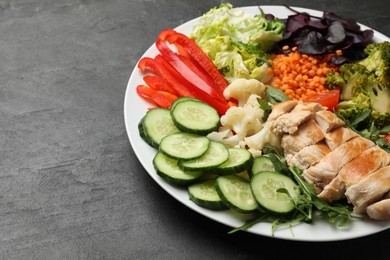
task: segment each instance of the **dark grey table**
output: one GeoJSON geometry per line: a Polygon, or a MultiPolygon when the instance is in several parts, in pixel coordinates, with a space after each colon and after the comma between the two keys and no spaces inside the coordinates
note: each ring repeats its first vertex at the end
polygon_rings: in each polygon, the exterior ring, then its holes
{"type": "MultiPolygon", "coordinates": [[[[227,235],[230,228],[206,218],[184,206],[161,189],[145,171],[134,154],[125,130],[123,114],[123,99],[130,74],[140,57],[153,42],[160,31],[167,27],[174,27],[200,15],[221,1],[170,0],[119,0],[115,1],[71,0],[0,0],[0,259],[283,259],[313,258],[321,259],[388,259],[390,230],[370,236],[346,241],[319,243],[295,242],[273,239],[244,232],[227,235]]],[[[353,18],[385,34],[390,35],[389,2],[384,0],[286,1],[238,1],[230,1],[236,6],[267,4],[285,4],[323,10],[330,10],[353,18]]]]}

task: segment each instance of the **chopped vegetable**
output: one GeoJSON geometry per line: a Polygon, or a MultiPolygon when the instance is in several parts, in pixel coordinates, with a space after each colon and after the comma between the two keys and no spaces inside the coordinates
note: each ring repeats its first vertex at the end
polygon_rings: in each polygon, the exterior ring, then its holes
{"type": "Polygon", "coordinates": [[[210,59],[195,42],[194,40],[180,33],[173,33],[171,32],[169,37],[167,38],[168,42],[175,44],[179,51],[181,50],[186,53],[196,61],[210,76],[215,82],[215,83],[222,91],[228,86],[227,82],[222,75],[215,66],[210,59]]]}
{"type": "Polygon", "coordinates": [[[170,108],[171,104],[177,99],[177,96],[168,92],[164,91],[156,90],[144,85],[138,85],[136,89],[138,95],[152,102],[158,106],[164,108],[170,108]]]}
{"type": "Polygon", "coordinates": [[[192,88],[194,94],[198,90],[202,91],[213,97],[221,102],[226,102],[221,92],[216,89],[217,88],[212,80],[204,80],[204,78],[208,76],[204,74],[202,76],[199,74],[204,73],[199,70],[197,68],[194,64],[190,64],[185,62],[173,51],[163,42],[159,38],[156,42],[156,47],[161,53],[164,59],[181,74],[184,78],[188,80],[188,88],[192,88]]]}
{"type": "Polygon", "coordinates": [[[341,16],[331,12],[324,12],[322,17],[314,17],[305,12],[299,12],[289,8],[296,13],[287,18],[283,39],[278,43],[278,51],[285,52],[289,50],[282,50],[283,45],[297,46],[299,52],[310,55],[321,55],[338,50],[343,50],[343,56],[334,56],[331,61],[338,64],[353,60],[360,60],[365,56],[363,50],[367,44],[372,43],[373,37],[373,30],[361,30],[359,25],[353,19],[341,16]]]}
{"type": "MultiPolygon", "coordinates": [[[[299,52],[296,48],[292,48],[289,54],[275,54],[272,59],[272,67],[274,78],[273,86],[282,90],[291,99],[303,100],[307,98],[315,95],[321,92],[327,91],[325,84],[325,77],[329,71],[337,71],[337,66],[330,62],[331,57],[336,54],[331,54],[319,56],[310,56],[299,52]]],[[[287,45],[285,49],[289,48],[287,45]]]]}
{"type": "Polygon", "coordinates": [[[173,75],[169,69],[168,67],[164,66],[164,64],[160,63],[157,58],[162,56],[158,56],[154,59],[149,57],[145,57],[140,60],[138,64],[138,68],[144,73],[150,71],[160,76],[165,79],[165,80],[175,91],[177,93],[181,96],[185,96],[194,97],[192,93],[182,84],[178,81],[178,79],[177,75],[173,75]]]}
{"type": "Polygon", "coordinates": [[[270,79],[270,75],[268,60],[268,51],[272,49],[275,43],[282,39],[282,35],[284,24],[276,18],[271,19],[263,13],[254,16],[246,13],[240,8],[235,8],[230,4],[226,3],[222,3],[219,7],[215,7],[201,17],[195,25],[191,35],[190,35],[224,75],[228,82],[232,82],[236,78],[254,78],[264,82],[270,79]]]}
{"type": "Polygon", "coordinates": [[[302,101],[316,102],[319,103],[323,106],[327,107],[329,109],[327,110],[333,111],[336,107],[339,101],[340,91],[338,90],[332,90],[328,91],[322,92],[310,97],[308,97],[302,101]]]}
{"type": "Polygon", "coordinates": [[[155,89],[156,90],[160,90],[168,92],[174,94],[179,95],[181,94],[172,87],[171,87],[167,81],[161,77],[156,75],[147,75],[143,77],[144,82],[151,88],[155,89]]]}
{"type": "Polygon", "coordinates": [[[380,128],[390,124],[390,43],[388,42],[369,44],[366,49],[368,56],[364,59],[358,62],[344,64],[339,67],[339,74],[333,73],[327,74],[326,83],[332,88],[341,88],[341,101],[337,106],[337,112],[339,116],[348,121],[354,121],[357,116],[369,109],[368,116],[358,125],[354,125],[357,130],[367,129],[373,123],[380,128]]]}
{"type": "Polygon", "coordinates": [[[244,106],[247,102],[250,96],[253,94],[257,95],[261,97],[265,97],[265,91],[266,87],[264,84],[257,80],[253,79],[246,79],[240,78],[242,79],[236,79],[225,89],[224,94],[224,95],[226,99],[230,99],[232,98],[238,101],[238,106],[244,106]]]}
{"type": "Polygon", "coordinates": [[[216,109],[220,115],[223,115],[232,104],[227,102],[223,95],[224,84],[227,84],[223,77],[208,58],[194,42],[193,40],[184,35],[178,33],[170,29],[168,29],[161,32],[156,42],[156,46],[160,53],[153,58],[147,57],[142,58],[138,64],[138,68],[143,72],[151,72],[155,74],[154,76],[145,75],[144,79],[150,88],[144,85],[137,88],[137,93],[148,101],[152,102],[158,106],[168,108],[177,97],[185,96],[186,97],[195,97],[207,103],[216,109]],[[164,41],[165,38],[176,37],[172,42],[176,42],[179,47],[180,53],[173,51],[164,41]],[[159,97],[155,98],[151,95],[154,91],[162,91],[170,94],[169,97],[159,98],[163,93],[159,93],[159,97]]]}
{"type": "Polygon", "coordinates": [[[388,41],[378,43],[374,43],[370,44],[365,48],[365,52],[368,56],[364,59],[359,62],[362,65],[366,67],[369,72],[374,73],[375,77],[376,77],[380,84],[390,85],[390,42],[388,41]]]}

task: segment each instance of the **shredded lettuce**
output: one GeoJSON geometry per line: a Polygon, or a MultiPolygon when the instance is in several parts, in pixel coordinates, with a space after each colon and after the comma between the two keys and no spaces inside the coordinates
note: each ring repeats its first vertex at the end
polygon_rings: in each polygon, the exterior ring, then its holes
{"type": "Polygon", "coordinates": [[[268,20],[263,12],[257,15],[250,15],[240,8],[234,8],[230,3],[222,3],[219,7],[215,7],[201,17],[195,25],[190,36],[194,39],[201,48],[210,58],[228,81],[231,82],[237,78],[254,78],[265,83],[273,78],[267,69],[270,65],[268,61],[269,57],[269,51],[273,48],[274,44],[282,39],[284,23],[276,18],[268,20]]]}

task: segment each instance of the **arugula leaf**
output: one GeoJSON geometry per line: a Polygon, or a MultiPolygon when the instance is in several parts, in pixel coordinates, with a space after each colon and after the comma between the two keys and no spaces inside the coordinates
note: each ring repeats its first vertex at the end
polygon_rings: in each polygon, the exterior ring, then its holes
{"type": "Polygon", "coordinates": [[[260,222],[272,222],[272,236],[278,228],[289,226],[291,228],[298,223],[305,222],[309,223],[313,222],[315,216],[320,216],[327,220],[328,222],[336,225],[339,227],[344,227],[348,225],[353,218],[359,218],[352,214],[353,210],[351,204],[343,204],[339,203],[331,205],[317,197],[315,190],[314,185],[305,181],[301,175],[303,171],[294,166],[288,167],[283,156],[273,153],[268,154],[268,155],[277,171],[288,175],[295,180],[298,186],[301,191],[301,195],[297,199],[293,199],[287,190],[283,188],[281,188],[276,191],[287,194],[295,204],[295,211],[287,215],[276,215],[260,209],[261,211],[257,217],[249,220],[243,225],[232,230],[227,233],[231,234],[240,230],[244,230],[260,222]]]}
{"type": "Polygon", "coordinates": [[[363,137],[371,140],[377,144],[380,147],[389,153],[390,153],[390,144],[383,139],[384,135],[390,132],[390,125],[385,126],[382,128],[377,128],[373,121],[371,124],[368,128],[360,130],[357,130],[357,125],[358,127],[359,123],[364,121],[369,117],[371,113],[371,112],[370,108],[360,113],[353,118],[349,119],[342,117],[339,114],[338,116],[345,122],[347,126],[357,133],[363,137]]]}

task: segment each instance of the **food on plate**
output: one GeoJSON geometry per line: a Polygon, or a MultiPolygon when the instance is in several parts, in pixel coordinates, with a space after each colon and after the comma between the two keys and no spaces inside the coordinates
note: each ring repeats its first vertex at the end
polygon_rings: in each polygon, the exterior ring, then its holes
{"type": "MultiPolygon", "coordinates": [[[[272,70],[274,77],[272,84],[275,87],[284,91],[284,93],[292,99],[304,100],[327,90],[325,82],[326,76],[331,70],[337,73],[338,66],[331,62],[331,57],[337,55],[336,53],[332,53],[324,55],[312,56],[305,54],[303,54],[296,50],[296,46],[288,53],[277,53],[272,55],[272,70]]],[[[290,47],[284,46],[284,50],[290,47]]]]}
{"type": "Polygon", "coordinates": [[[316,17],[304,12],[299,12],[290,7],[286,7],[295,13],[287,18],[285,25],[285,29],[282,40],[278,43],[279,51],[288,52],[289,50],[283,50],[284,45],[297,46],[297,50],[302,53],[309,55],[322,55],[331,52],[342,50],[344,54],[331,57],[333,63],[338,64],[353,60],[359,60],[365,56],[363,50],[366,45],[372,42],[374,33],[371,29],[362,30],[359,24],[351,18],[342,16],[328,11],[323,12],[322,17],[316,17]]]}
{"type": "Polygon", "coordinates": [[[380,201],[386,196],[390,189],[390,166],[385,166],[363,178],[363,179],[348,188],[345,194],[349,200],[354,204],[354,211],[358,213],[362,213],[366,212],[367,207],[372,204],[380,201]]]}
{"type": "MultiPolygon", "coordinates": [[[[276,110],[277,117],[272,111],[269,117],[273,119],[271,128],[274,133],[281,135],[281,145],[288,165],[297,167],[303,171],[302,176],[308,183],[312,183],[319,198],[330,203],[346,198],[354,207],[354,212],[368,214],[367,207],[384,199],[390,191],[389,179],[390,173],[390,154],[379,147],[372,141],[359,135],[345,126],[344,122],[334,114],[324,108],[314,106],[310,103],[299,101],[291,111],[283,114],[276,110]],[[304,120],[300,113],[294,112],[298,107],[302,107],[299,111],[310,112],[308,119],[304,120]]],[[[382,201],[378,206],[373,205],[370,211],[370,217],[383,220],[389,214],[382,205],[380,211],[379,206],[387,203],[382,201]]],[[[277,105],[283,107],[283,102],[277,105]]]]}
{"type": "Polygon", "coordinates": [[[374,43],[370,44],[364,49],[367,55],[364,59],[354,63],[347,63],[340,66],[339,73],[330,72],[327,76],[326,80],[329,88],[341,88],[340,102],[336,107],[337,114],[344,119],[351,122],[362,114],[368,111],[368,115],[355,127],[359,130],[363,129],[372,124],[379,128],[389,125],[390,118],[390,42],[384,42],[380,43],[374,43]]]}
{"type": "Polygon", "coordinates": [[[265,83],[268,83],[272,78],[272,74],[270,70],[269,56],[269,52],[277,42],[281,40],[283,36],[284,23],[278,19],[265,14],[261,12],[257,15],[250,15],[240,8],[234,8],[230,3],[222,3],[219,7],[215,7],[206,13],[196,22],[190,35],[213,62],[229,83],[238,78],[253,78],[265,83]]]}
{"type": "Polygon", "coordinates": [[[363,152],[357,157],[349,162],[339,171],[337,175],[322,191],[318,196],[326,201],[331,202],[339,200],[344,198],[346,189],[356,183],[364,177],[380,168],[385,166],[389,164],[390,160],[389,154],[378,146],[375,146],[368,149],[363,152]]]}
{"type": "Polygon", "coordinates": [[[260,10],[259,15],[250,15],[226,2],[208,12],[195,22],[192,33],[188,36],[168,28],[159,33],[155,44],[158,54],[154,57],[143,57],[138,64],[145,82],[135,87],[138,95],[157,106],[147,112],[138,125],[139,134],[144,141],[156,149],[153,165],[158,175],[172,185],[188,188],[188,197],[199,206],[216,210],[229,210],[256,215],[255,219],[232,231],[242,230],[260,221],[271,221],[273,229],[301,222],[311,223],[318,214],[339,226],[347,225],[355,216],[351,213],[365,214],[375,220],[390,220],[389,156],[390,146],[385,137],[390,131],[390,42],[372,43],[372,30],[361,30],[356,21],[328,12],[318,18],[295,11],[285,22],[260,10]]]}

